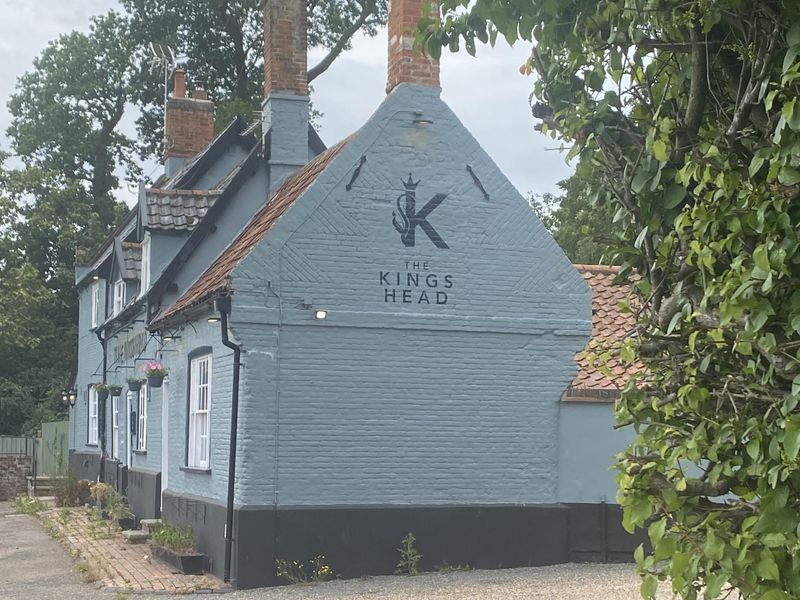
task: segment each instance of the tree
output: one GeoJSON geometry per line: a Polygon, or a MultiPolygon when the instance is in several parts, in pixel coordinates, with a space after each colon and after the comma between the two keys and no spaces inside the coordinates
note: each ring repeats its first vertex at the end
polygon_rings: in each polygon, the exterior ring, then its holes
{"type": "Polygon", "coordinates": [[[49,45],[34,62],[34,69],[20,77],[8,105],[12,120],[8,132],[15,152],[27,166],[36,166],[58,174],[65,184],[80,183],[96,202],[96,207],[109,223],[115,208],[111,194],[119,185],[119,179],[115,173],[118,167],[125,169],[131,179],[141,175],[136,158],[134,141],[118,131],[127,104],[133,96],[136,70],[134,45],[127,20],[117,13],[111,12],[106,15],[92,18],[89,34],[74,32],[61,36],[49,45]]]}
{"type": "Polygon", "coordinates": [[[576,174],[557,183],[563,194],[558,196],[548,193],[537,195],[530,194],[527,199],[534,211],[565,253],[573,263],[596,264],[604,261],[608,263],[612,254],[608,250],[618,243],[622,230],[615,221],[614,206],[610,203],[598,204],[597,199],[597,185],[591,181],[591,170],[579,164],[576,174]]]}
{"type": "Polygon", "coordinates": [[[541,129],[573,145],[571,153],[592,165],[601,182],[600,195],[625,210],[627,241],[616,248],[625,274],[640,273],[638,326],[620,351],[625,360],[641,359],[646,373],[628,385],[617,408],[617,421],[635,427],[637,439],[619,458],[619,493],[626,528],[647,527],[653,551],[636,550],[644,597],[653,598],[658,579],[669,578],[677,596],[717,598],[723,589],[745,598],[776,600],[800,597],[798,546],[800,529],[800,261],[798,233],[800,211],[800,4],[793,0],[533,0],[529,2],[442,0],[443,20],[422,19],[419,37],[435,55],[443,46],[475,52],[475,40],[531,40],[535,44],[524,71],[535,74],[533,115],[541,120],[541,129]]]}
{"type": "MultiPolygon", "coordinates": [[[[158,47],[170,47],[186,58],[186,67],[192,80],[208,89],[217,104],[218,112],[227,116],[239,114],[249,121],[260,108],[263,92],[263,19],[260,0],[120,0],[131,20],[133,37],[141,48],[148,49],[151,43],[158,47]]],[[[342,53],[350,48],[353,36],[360,31],[373,37],[387,18],[387,0],[307,0],[309,47],[321,47],[327,50],[326,56],[308,71],[309,83],[325,72],[342,53]]],[[[145,142],[144,153],[158,155],[163,134],[163,87],[157,76],[140,86],[138,101],[142,108],[142,116],[139,120],[139,130],[145,142]]],[[[218,119],[219,127],[227,124],[218,119]]]]}

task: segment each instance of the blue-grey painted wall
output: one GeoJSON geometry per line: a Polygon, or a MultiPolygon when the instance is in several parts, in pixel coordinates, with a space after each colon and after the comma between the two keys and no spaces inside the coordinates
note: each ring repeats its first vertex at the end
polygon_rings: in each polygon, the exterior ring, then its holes
{"type": "Polygon", "coordinates": [[[245,349],[238,503],[296,505],[553,503],[558,495],[559,399],[576,371],[574,355],[585,343],[590,333],[591,301],[589,288],[518,193],[441,99],[437,89],[403,84],[393,91],[374,115],[233,273],[234,303],[231,328],[245,349]],[[404,245],[392,222],[409,172],[417,182],[417,212],[436,194],[448,195],[427,219],[450,248],[437,248],[419,227],[414,248],[404,245]],[[422,286],[386,284],[397,273],[419,273],[422,286]],[[350,191],[346,189],[363,155],[367,158],[350,191]],[[466,168],[469,164],[489,196],[487,200],[466,168]],[[328,310],[327,320],[314,320],[314,309],[328,310]],[[447,303],[436,304],[437,293],[447,293],[447,303]],[[424,289],[429,303],[419,300],[424,289]]]}
{"type": "Polygon", "coordinates": [[[633,438],[633,432],[628,428],[620,430],[614,430],[614,403],[596,402],[562,402],[559,421],[558,498],[560,502],[576,502],[595,503],[604,501],[610,503],[616,503],[616,471],[611,470],[615,455],[625,449],[633,438]]]}
{"type": "Polygon", "coordinates": [[[214,163],[199,179],[194,187],[197,189],[214,189],[220,181],[226,177],[231,170],[238,164],[242,162],[247,155],[249,151],[237,142],[230,145],[214,163]]]}
{"type": "Polygon", "coordinates": [[[266,201],[268,192],[268,181],[266,168],[260,164],[255,173],[244,182],[238,193],[227,199],[219,199],[218,202],[227,202],[228,204],[215,222],[216,230],[208,234],[193,252],[173,281],[177,284],[177,293],[164,293],[162,307],[168,307],[202,274],[221,252],[238,234],[256,211],[266,201]]]}
{"type": "Polygon", "coordinates": [[[151,242],[150,255],[150,280],[151,284],[156,281],[161,273],[172,260],[185,242],[189,234],[188,232],[167,232],[157,231],[147,233],[150,237],[151,242]]]}

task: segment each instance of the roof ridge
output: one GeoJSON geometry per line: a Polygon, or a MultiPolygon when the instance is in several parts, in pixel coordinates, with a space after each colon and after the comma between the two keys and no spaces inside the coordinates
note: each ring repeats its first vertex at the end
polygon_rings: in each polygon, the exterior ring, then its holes
{"type": "Polygon", "coordinates": [[[620,270],[620,266],[616,265],[589,264],[581,263],[573,263],[573,265],[577,270],[582,271],[596,272],[609,273],[618,273],[620,270]]]}

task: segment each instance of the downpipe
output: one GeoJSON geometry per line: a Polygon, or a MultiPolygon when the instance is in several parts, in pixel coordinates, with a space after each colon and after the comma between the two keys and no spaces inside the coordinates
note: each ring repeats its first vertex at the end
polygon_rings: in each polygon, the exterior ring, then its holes
{"type": "Polygon", "coordinates": [[[228,333],[228,317],[231,307],[230,296],[223,296],[215,303],[219,310],[221,319],[221,338],[223,345],[233,350],[234,356],[233,365],[230,433],[230,439],[226,515],[225,540],[224,577],[226,583],[230,583],[232,554],[234,506],[234,490],[236,470],[236,453],[238,424],[239,386],[241,362],[241,347],[230,341],[228,333]]]}
{"type": "MultiPolygon", "coordinates": [[[[105,482],[106,437],[106,400],[101,403],[98,400],[98,417],[99,437],[101,456],[99,472],[99,482],[105,482]]],[[[95,333],[101,345],[103,358],[102,361],[102,383],[106,385],[107,373],[107,357],[106,340],[98,329],[95,333]]]]}

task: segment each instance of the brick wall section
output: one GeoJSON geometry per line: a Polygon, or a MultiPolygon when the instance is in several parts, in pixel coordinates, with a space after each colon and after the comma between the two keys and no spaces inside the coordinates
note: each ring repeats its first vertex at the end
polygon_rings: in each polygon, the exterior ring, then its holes
{"type": "Polygon", "coordinates": [[[27,482],[26,477],[32,474],[31,461],[31,457],[25,456],[0,456],[0,501],[9,500],[21,494],[25,494],[27,490],[27,482]]]}
{"type": "Polygon", "coordinates": [[[388,27],[388,72],[387,93],[392,91],[399,83],[413,83],[439,87],[439,62],[423,53],[419,48],[415,48],[414,44],[417,25],[424,12],[425,3],[430,3],[432,14],[436,14],[437,8],[436,2],[429,0],[391,0],[388,27]]]}
{"type": "Polygon", "coordinates": [[[214,105],[211,101],[194,98],[188,98],[170,97],[167,104],[166,131],[167,145],[165,149],[165,158],[188,158],[192,157],[205,148],[214,139],[214,105]]]}
{"type": "Polygon", "coordinates": [[[268,0],[263,4],[265,49],[264,90],[265,99],[272,93],[284,93],[302,96],[307,96],[307,43],[306,4],[305,0],[268,0]]]}

